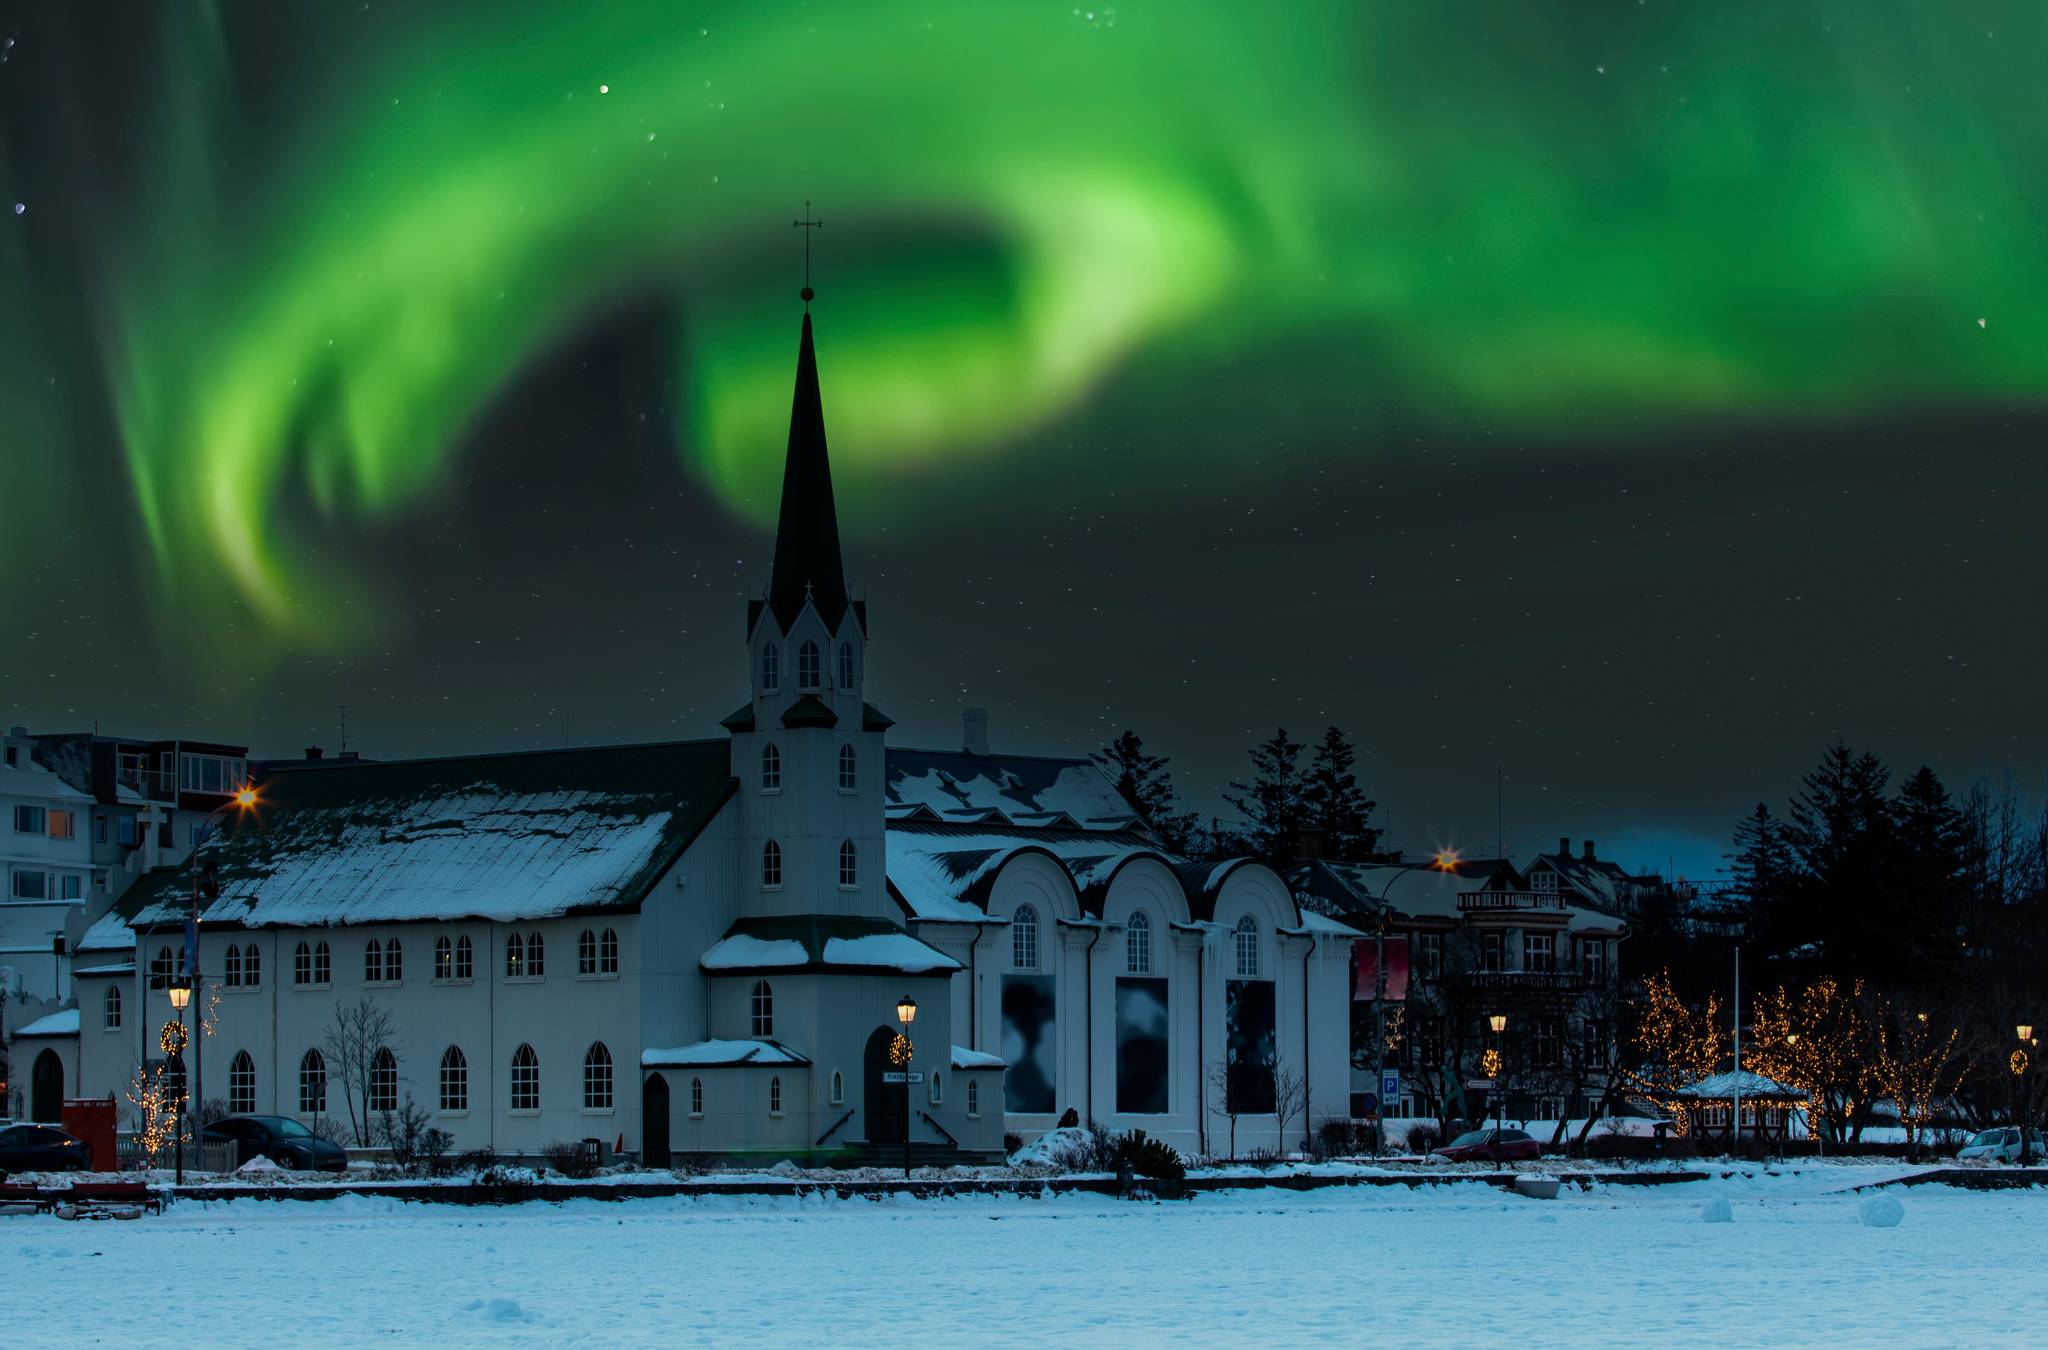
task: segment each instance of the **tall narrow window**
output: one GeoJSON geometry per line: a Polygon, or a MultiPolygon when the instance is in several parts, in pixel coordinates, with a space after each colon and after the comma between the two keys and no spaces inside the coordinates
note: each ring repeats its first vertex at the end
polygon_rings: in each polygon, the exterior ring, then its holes
{"type": "Polygon", "coordinates": [[[238,945],[230,944],[223,957],[223,982],[226,987],[237,988],[242,985],[242,970],[241,951],[238,945]]]}
{"type": "Polygon", "coordinates": [[[439,1109],[444,1112],[463,1112],[468,1110],[468,1081],[466,1057],[458,1047],[451,1045],[444,1051],[439,1068],[439,1109]]]}
{"type": "Polygon", "coordinates": [[[779,688],[780,672],[779,660],[780,654],[778,645],[772,642],[763,645],[761,655],[761,686],[764,692],[774,692],[779,688]]]}
{"type": "Polygon", "coordinates": [[[105,993],[103,1003],[103,1027],[107,1030],[119,1030],[122,1026],[122,991],[118,984],[110,984],[105,993]]]}
{"type": "Polygon", "coordinates": [[[850,744],[843,744],[838,753],[838,788],[845,793],[855,791],[857,787],[857,758],[855,748],[850,744]]]}
{"type": "Polygon", "coordinates": [[[838,685],[843,691],[852,692],[855,688],[855,668],[853,648],[849,642],[842,642],[838,650],[838,685]]]}
{"type": "Polygon", "coordinates": [[[756,982],[751,991],[751,1027],[753,1038],[769,1038],[773,1036],[773,995],[771,987],[767,981],[761,980],[756,982]]]}
{"type": "Polygon", "coordinates": [[[771,1115],[781,1115],[783,1110],[782,1087],[782,1079],[777,1075],[771,1077],[769,1087],[769,1110],[771,1115]]]}
{"type": "Polygon", "coordinates": [[[545,975],[544,946],[542,934],[536,931],[528,936],[526,948],[526,973],[529,978],[540,979],[545,975]]]}
{"type": "Polygon", "coordinates": [[[445,936],[436,938],[434,949],[434,958],[433,979],[438,980],[446,980],[452,978],[453,970],[453,945],[450,939],[445,936]]]}
{"type": "Polygon", "coordinates": [[[979,1117],[979,1083],[971,1077],[967,1082],[966,1093],[966,1106],[967,1114],[971,1117],[979,1117]]]}
{"type": "Polygon", "coordinates": [[[693,1078],[690,1087],[690,1103],[689,1114],[694,1117],[701,1117],[704,1113],[704,1090],[701,1078],[693,1078]]]}
{"type": "Polygon", "coordinates": [[[842,887],[853,887],[858,885],[858,862],[856,845],[850,840],[843,840],[839,848],[838,857],[838,884],[842,887]]]}
{"type": "Polygon", "coordinates": [[[929,1098],[931,1105],[943,1105],[943,1083],[942,1074],[936,1070],[931,1073],[929,1081],[929,1098]]]}
{"type": "Polygon", "coordinates": [[[1038,916],[1034,907],[1027,904],[1018,908],[1012,919],[1013,965],[1020,970],[1037,970],[1039,961],[1038,940],[1038,916]]]}
{"type": "Polygon", "coordinates": [[[1244,915],[1236,924],[1234,934],[1236,965],[1236,976],[1241,979],[1253,979],[1259,976],[1259,934],[1256,922],[1250,915],[1244,915]]]}
{"type": "MultiPolygon", "coordinates": [[[[395,983],[402,980],[402,949],[399,939],[393,938],[386,943],[384,953],[384,978],[387,983],[395,983]]],[[[251,969],[253,969],[254,956],[252,947],[251,952],[251,969]]]]}
{"type": "Polygon", "coordinates": [[[1148,915],[1141,910],[1132,914],[1126,928],[1127,972],[1132,975],[1149,975],[1151,971],[1151,925],[1148,915]]]}
{"type": "Polygon", "coordinates": [[[454,961],[454,978],[459,981],[473,979],[473,943],[467,935],[458,936],[455,944],[454,961]]]}
{"type": "Polygon", "coordinates": [[[387,1048],[379,1047],[371,1062],[368,1083],[368,1108],[372,1113],[395,1112],[398,1106],[398,1077],[396,1056],[387,1048]]]}
{"type": "Polygon", "coordinates": [[[599,945],[599,973],[605,975],[616,975],[619,971],[619,942],[615,930],[607,927],[601,934],[599,945]]]}
{"type": "Polygon", "coordinates": [[[168,946],[161,946],[151,962],[149,985],[152,990],[164,989],[172,975],[174,967],[171,951],[168,946]]]}
{"type": "Polygon", "coordinates": [[[602,1042],[592,1044],[586,1053],[584,1065],[583,1106],[585,1110],[611,1110],[613,1106],[613,1062],[607,1047],[602,1042]]]}
{"type": "Polygon", "coordinates": [[[597,941],[593,930],[585,929],[580,934],[578,940],[578,974],[586,976],[597,974],[597,941]]]}
{"type": "Polygon", "coordinates": [[[329,945],[324,939],[315,943],[313,951],[313,981],[316,985],[325,986],[331,982],[331,950],[329,945]]]}
{"type": "Polygon", "coordinates": [[[382,982],[384,977],[383,947],[380,941],[373,938],[366,943],[364,954],[364,983],[374,984],[382,982]]]}
{"type": "Polygon", "coordinates": [[[296,944],[294,949],[293,968],[293,983],[298,986],[306,986],[313,983],[313,975],[312,952],[309,944],[303,941],[296,944]]]}
{"type": "Polygon", "coordinates": [[[256,1108],[256,1072],[252,1057],[245,1051],[238,1051],[231,1061],[229,1071],[228,1111],[235,1114],[252,1114],[256,1108]]]}
{"type": "Polygon", "coordinates": [[[820,687],[821,675],[821,658],[819,648],[815,642],[807,640],[801,646],[798,656],[798,688],[803,691],[815,691],[820,687]]]}
{"type": "Polygon", "coordinates": [[[772,743],[764,744],[761,759],[761,792],[779,792],[782,785],[782,770],[781,757],[778,747],[772,743]]]}
{"type": "Polygon", "coordinates": [[[834,1070],[830,1079],[830,1103],[834,1106],[842,1105],[844,1101],[844,1087],[843,1076],[840,1071],[834,1070]]]}
{"type": "Polygon", "coordinates": [[[510,1086],[510,1109],[517,1111],[537,1111],[539,1107],[539,1072],[538,1057],[530,1045],[522,1043],[515,1051],[511,1063],[510,1086]]]}
{"type": "Polygon", "coordinates": [[[323,1056],[318,1049],[308,1049],[302,1057],[299,1068],[299,1111],[300,1115],[317,1116],[325,1113],[327,1101],[327,1075],[323,1056]]]}
{"type": "Polygon", "coordinates": [[[515,932],[507,937],[505,956],[505,974],[508,979],[524,977],[525,971],[525,944],[523,936],[515,932]]]}
{"type": "Polygon", "coordinates": [[[772,839],[763,844],[761,870],[761,884],[764,888],[771,887],[780,887],[782,883],[782,852],[778,843],[772,839]]]}

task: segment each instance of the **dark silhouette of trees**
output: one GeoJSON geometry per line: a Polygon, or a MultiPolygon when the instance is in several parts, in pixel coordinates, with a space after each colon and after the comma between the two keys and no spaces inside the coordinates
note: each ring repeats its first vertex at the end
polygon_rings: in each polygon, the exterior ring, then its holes
{"type": "Polygon", "coordinates": [[[1305,828],[1319,832],[1326,857],[1364,860],[1374,855],[1381,832],[1367,823],[1376,805],[1359,786],[1354,769],[1356,753],[1348,738],[1337,726],[1329,726],[1314,750],[1302,790],[1302,821],[1305,828]]]}
{"type": "Polygon", "coordinates": [[[1089,758],[1111,776],[1119,793],[1152,827],[1168,851],[1198,857],[1206,850],[1196,811],[1183,809],[1169,770],[1170,759],[1147,752],[1140,737],[1128,728],[1103,748],[1089,758]]]}
{"type": "Polygon", "coordinates": [[[1233,781],[1224,798],[1242,820],[1231,841],[1235,849],[1276,867],[1284,867],[1296,861],[1300,831],[1303,823],[1305,777],[1298,763],[1305,744],[1291,740],[1283,727],[1274,736],[1251,749],[1253,772],[1250,783],[1233,781]]]}

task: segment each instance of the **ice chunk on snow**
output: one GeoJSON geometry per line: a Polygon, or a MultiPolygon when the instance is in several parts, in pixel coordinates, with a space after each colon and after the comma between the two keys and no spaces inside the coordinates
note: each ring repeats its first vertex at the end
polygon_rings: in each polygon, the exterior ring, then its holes
{"type": "Polygon", "coordinates": [[[502,1297],[495,1297],[488,1300],[476,1300],[467,1305],[466,1311],[478,1312],[485,1320],[500,1323],[526,1323],[534,1320],[533,1316],[525,1312],[516,1300],[502,1297]]]}
{"type": "Polygon", "coordinates": [[[1700,1215],[1703,1222],[1712,1223],[1727,1223],[1733,1220],[1732,1206],[1726,1196],[1717,1196],[1710,1199],[1702,1205],[1700,1215]]]}
{"type": "Polygon", "coordinates": [[[1903,1218],[1903,1206],[1897,1199],[1883,1195],[1872,1195],[1859,1200],[1858,1217],[1863,1226],[1874,1228],[1892,1228],[1898,1226],[1903,1218]]]}

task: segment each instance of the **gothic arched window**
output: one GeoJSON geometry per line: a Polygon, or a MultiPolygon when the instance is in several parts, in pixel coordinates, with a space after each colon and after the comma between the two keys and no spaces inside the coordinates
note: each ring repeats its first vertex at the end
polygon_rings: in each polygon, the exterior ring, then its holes
{"type": "Polygon", "coordinates": [[[602,1042],[591,1044],[584,1061],[583,1106],[585,1110],[607,1111],[613,1108],[613,1061],[608,1049],[602,1042]]]}
{"type": "Polygon", "coordinates": [[[761,791],[766,792],[778,792],[782,785],[782,768],[781,757],[778,747],[772,743],[764,744],[761,759],[761,791]]]}
{"type": "Polygon", "coordinates": [[[780,670],[780,660],[779,647],[773,642],[764,645],[761,654],[761,686],[764,692],[773,692],[779,688],[780,670]]]}
{"type": "Polygon", "coordinates": [[[751,1033],[753,1037],[763,1039],[773,1037],[773,990],[767,981],[761,980],[755,983],[751,992],[751,1033]]]}
{"type": "Polygon", "coordinates": [[[515,1051],[511,1062],[510,1085],[510,1109],[514,1111],[539,1111],[540,1101],[538,1056],[529,1044],[522,1043],[515,1051]]]}
{"type": "Polygon", "coordinates": [[[466,1057],[458,1047],[451,1045],[444,1051],[439,1068],[439,1110],[446,1112],[463,1112],[468,1110],[468,1077],[466,1057]]]}
{"type": "Polygon", "coordinates": [[[806,640],[799,649],[798,660],[798,673],[799,689],[803,691],[815,691],[820,687],[821,675],[821,653],[815,641],[806,640]]]}
{"type": "Polygon", "coordinates": [[[852,887],[858,885],[858,866],[856,845],[850,840],[844,840],[838,850],[838,884],[843,887],[852,887]]]}
{"type": "Polygon", "coordinates": [[[837,670],[840,690],[851,692],[855,687],[855,665],[853,648],[850,642],[842,642],[838,649],[837,670]]]}
{"type": "Polygon", "coordinates": [[[771,839],[764,843],[762,852],[761,875],[761,885],[765,888],[782,886],[782,852],[778,842],[771,839]]]}
{"type": "Polygon", "coordinates": [[[1250,915],[1244,915],[1235,925],[1234,936],[1237,977],[1243,979],[1256,979],[1259,972],[1259,935],[1257,923],[1250,915]]]}
{"type": "Polygon", "coordinates": [[[857,754],[852,744],[842,744],[838,754],[838,786],[840,791],[849,793],[857,789],[857,754]]]}
{"type": "Polygon", "coordinates": [[[327,1101],[327,1076],[324,1058],[318,1049],[308,1049],[302,1057],[299,1069],[299,1114],[317,1116],[325,1113],[327,1101]]]}
{"type": "Polygon", "coordinates": [[[1149,975],[1151,971],[1151,927],[1148,915],[1140,910],[1131,916],[1126,928],[1127,972],[1132,975],[1149,975]]]}
{"type": "Polygon", "coordinates": [[[1013,965],[1020,970],[1037,970],[1039,962],[1038,916],[1034,907],[1028,904],[1019,907],[1012,918],[1013,965]]]}
{"type": "Polygon", "coordinates": [[[228,1110],[232,1113],[241,1114],[253,1113],[256,1108],[256,1072],[254,1062],[247,1050],[236,1052],[231,1062],[229,1072],[228,1110]]]}
{"type": "Polygon", "coordinates": [[[230,945],[227,949],[223,962],[224,983],[226,987],[240,987],[242,979],[241,949],[236,945],[230,945]]]}

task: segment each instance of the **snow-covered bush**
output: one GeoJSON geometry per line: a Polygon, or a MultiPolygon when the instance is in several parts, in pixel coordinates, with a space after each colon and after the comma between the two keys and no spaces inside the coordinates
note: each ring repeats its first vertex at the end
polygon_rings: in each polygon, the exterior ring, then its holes
{"type": "Polygon", "coordinates": [[[595,1175],[599,1165],[598,1150],[587,1148],[583,1142],[556,1140],[543,1147],[542,1154],[550,1169],[572,1179],[585,1179],[595,1175]]]}
{"type": "Polygon", "coordinates": [[[1873,1195],[1862,1198],[1858,1205],[1858,1216],[1862,1226],[1874,1228],[1893,1228],[1898,1226],[1903,1218],[1903,1205],[1896,1199],[1886,1195],[1873,1195]]]}

